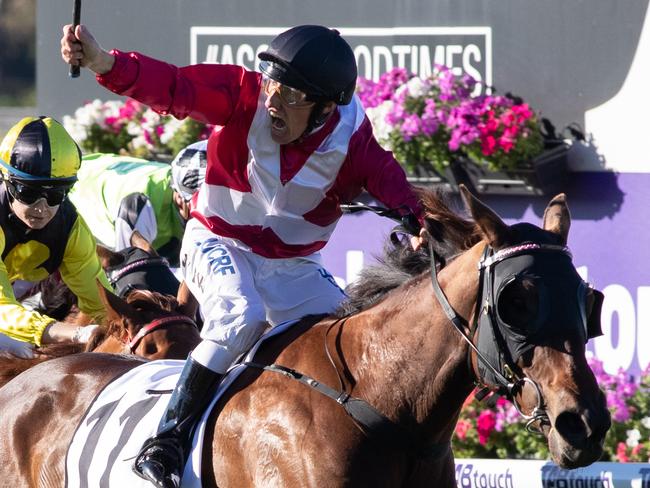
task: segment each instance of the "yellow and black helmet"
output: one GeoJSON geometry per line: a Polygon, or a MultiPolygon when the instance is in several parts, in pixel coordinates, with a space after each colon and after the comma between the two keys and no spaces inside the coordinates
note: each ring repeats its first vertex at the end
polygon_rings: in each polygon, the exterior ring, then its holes
{"type": "Polygon", "coordinates": [[[60,123],[49,117],[25,117],[10,129],[0,145],[0,169],[4,176],[30,183],[53,185],[72,185],[77,179],[77,172],[81,163],[81,151],[76,143],[60,123]]]}

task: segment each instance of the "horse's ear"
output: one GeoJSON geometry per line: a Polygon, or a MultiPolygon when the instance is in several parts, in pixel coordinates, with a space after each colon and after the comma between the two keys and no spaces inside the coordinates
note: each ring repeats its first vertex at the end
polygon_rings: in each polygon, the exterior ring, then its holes
{"type": "Polygon", "coordinates": [[[122,263],[125,257],[97,243],[96,248],[97,254],[100,260],[101,265],[104,269],[115,266],[122,263]]]}
{"type": "Polygon", "coordinates": [[[549,203],[545,210],[543,218],[543,228],[548,231],[558,234],[562,240],[562,245],[566,245],[568,239],[568,235],[571,223],[570,213],[566,201],[566,197],[564,193],[561,193],[554,197],[549,203]]]}
{"type": "Polygon", "coordinates": [[[158,254],[152,246],[151,244],[139,231],[135,230],[132,234],[130,240],[131,245],[140,249],[144,251],[151,256],[158,256],[158,254]]]}
{"type": "Polygon", "coordinates": [[[484,238],[492,248],[497,249],[506,246],[510,238],[510,230],[507,224],[505,224],[497,214],[472,194],[465,185],[461,184],[459,189],[468,210],[481,230],[484,238]]]}
{"type": "Polygon", "coordinates": [[[199,305],[198,302],[190,290],[185,281],[180,284],[177,294],[177,301],[179,305],[179,312],[195,320],[197,310],[199,305]]]}
{"type": "Polygon", "coordinates": [[[127,302],[104,287],[98,279],[97,284],[100,298],[107,310],[107,318],[110,320],[125,318],[133,320],[137,319],[138,315],[137,311],[132,307],[127,302]]]}

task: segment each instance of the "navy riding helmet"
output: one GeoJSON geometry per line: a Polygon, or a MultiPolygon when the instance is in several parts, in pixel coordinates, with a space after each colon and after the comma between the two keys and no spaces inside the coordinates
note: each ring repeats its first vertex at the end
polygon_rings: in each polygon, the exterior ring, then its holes
{"type": "Polygon", "coordinates": [[[355,90],[357,74],[357,67],[352,49],[336,30],[316,25],[300,25],[283,32],[273,39],[268,49],[257,56],[262,60],[260,70],[268,77],[287,86],[303,91],[311,101],[322,102],[332,101],[339,105],[348,105],[352,99],[355,90]]]}

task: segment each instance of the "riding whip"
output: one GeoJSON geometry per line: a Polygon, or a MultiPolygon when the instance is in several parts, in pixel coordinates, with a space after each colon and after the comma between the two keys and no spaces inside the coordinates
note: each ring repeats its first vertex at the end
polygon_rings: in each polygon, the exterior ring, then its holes
{"type": "MultiPolygon", "coordinates": [[[[75,29],[80,23],[80,18],[81,0],[74,0],[73,9],[73,34],[75,29]]],[[[80,76],[80,64],[75,65],[71,65],[69,69],[69,76],[72,78],[76,78],[80,76]]]]}

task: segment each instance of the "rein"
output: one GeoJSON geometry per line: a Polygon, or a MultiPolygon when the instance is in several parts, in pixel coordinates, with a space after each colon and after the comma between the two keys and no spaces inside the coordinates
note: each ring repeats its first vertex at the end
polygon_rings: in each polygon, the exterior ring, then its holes
{"type": "Polygon", "coordinates": [[[154,320],[141,328],[135,336],[127,340],[126,345],[131,353],[134,354],[137,347],[143,338],[157,329],[174,322],[175,323],[184,323],[196,327],[195,322],[187,316],[179,315],[175,315],[154,320]]]}

